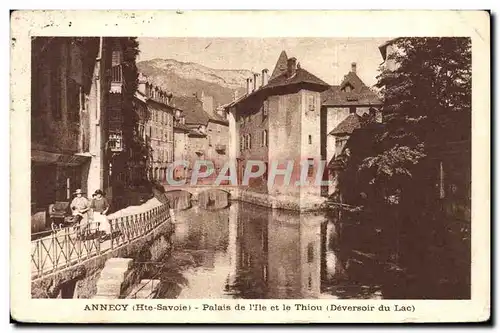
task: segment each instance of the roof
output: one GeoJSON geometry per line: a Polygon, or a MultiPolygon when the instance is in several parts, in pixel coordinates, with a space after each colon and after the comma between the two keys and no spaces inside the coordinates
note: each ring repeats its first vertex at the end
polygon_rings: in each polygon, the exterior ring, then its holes
{"type": "Polygon", "coordinates": [[[225,125],[229,125],[229,121],[223,117],[218,114],[214,112],[213,114],[208,114],[209,118],[209,121],[220,123],[225,125]]]}
{"type": "Polygon", "coordinates": [[[356,129],[362,128],[361,127],[361,123],[360,118],[356,113],[352,113],[347,117],[328,134],[332,135],[351,134],[356,129]]]}
{"type": "Polygon", "coordinates": [[[341,84],[332,86],[321,94],[321,100],[323,106],[360,105],[381,105],[382,103],[379,97],[368,87],[362,81],[355,72],[349,72],[344,78],[341,84]],[[352,87],[352,91],[348,92],[342,89],[349,85],[352,87]]]}
{"type": "Polygon", "coordinates": [[[397,40],[401,38],[402,37],[398,37],[387,41],[381,45],[379,46],[379,50],[381,54],[384,61],[386,60],[387,54],[386,55],[387,46],[388,46],[395,43],[397,40]]]}
{"type": "Polygon", "coordinates": [[[185,122],[189,124],[200,124],[207,125],[209,119],[209,115],[203,110],[202,102],[198,98],[189,96],[174,96],[172,100],[173,100],[173,105],[177,108],[184,111],[185,122]]]}
{"type": "Polygon", "coordinates": [[[283,73],[268,82],[266,86],[262,87],[263,89],[284,86],[301,83],[306,83],[324,86],[330,86],[322,80],[317,77],[306,70],[302,68],[296,68],[296,74],[288,78],[288,73],[283,73]]]}
{"type": "Polygon", "coordinates": [[[272,74],[269,79],[271,80],[287,71],[287,62],[288,58],[286,52],[283,50],[280,55],[273,71],[272,74]]]}
{"type": "Polygon", "coordinates": [[[204,137],[207,135],[204,133],[202,133],[198,131],[195,129],[191,129],[188,135],[191,136],[200,137],[204,137]]]}
{"type": "Polygon", "coordinates": [[[173,127],[175,131],[176,129],[179,130],[187,132],[191,131],[189,130],[191,129],[184,124],[180,123],[175,123],[173,127]]]}
{"type": "Polygon", "coordinates": [[[267,90],[277,88],[301,84],[311,84],[322,88],[321,90],[328,89],[329,85],[328,84],[311,73],[298,65],[296,67],[295,74],[292,76],[288,76],[287,61],[286,51],[282,51],[280,55],[272,75],[267,84],[249,94],[242,95],[227,105],[225,107],[231,107],[251,96],[253,96],[267,90]]]}

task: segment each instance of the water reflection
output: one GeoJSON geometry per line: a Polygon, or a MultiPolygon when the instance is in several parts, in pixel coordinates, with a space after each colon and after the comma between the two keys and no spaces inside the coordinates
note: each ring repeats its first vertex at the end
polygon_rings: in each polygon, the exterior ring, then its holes
{"type": "Polygon", "coordinates": [[[250,299],[273,298],[285,299],[312,298],[381,298],[381,292],[376,284],[366,285],[348,279],[345,270],[347,265],[342,255],[342,245],[339,241],[339,226],[321,213],[301,213],[269,209],[245,203],[232,203],[229,207],[217,210],[206,210],[196,207],[183,211],[176,212],[176,229],[173,240],[174,250],[166,265],[167,269],[162,279],[162,298],[243,298],[250,299]]]}

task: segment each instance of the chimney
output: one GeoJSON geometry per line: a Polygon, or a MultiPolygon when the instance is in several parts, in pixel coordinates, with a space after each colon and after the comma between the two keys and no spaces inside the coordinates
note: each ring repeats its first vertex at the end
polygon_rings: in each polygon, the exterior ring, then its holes
{"type": "Polygon", "coordinates": [[[264,86],[268,84],[268,69],[263,69],[262,72],[262,86],[264,86]]]}
{"type": "Polygon", "coordinates": [[[356,66],[357,68],[356,62],[353,62],[351,65],[351,71],[352,73],[356,73],[356,66]]]}
{"type": "Polygon", "coordinates": [[[287,69],[288,77],[292,77],[296,72],[296,60],[298,60],[294,57],[287,59],[287,69]]]}
{"type": "Polygon", "coordinates": [[[246,87],[247,89],[246,92],[248,96],[251,92],[251,83],[252,79],[251,78],[247,78],[246,81],[246,87]]]}
{"type": "Polygon", "coordinates": [[[139,73],[138,79],[138,83],[137,90],[144,95],[146,95],[146,91],[147,77],[141,73],[139,73]]]}
{"type": "Polygon", "coordinates": [[[257,79],[259,75],[258,73],[254,73],[253,76],[253,91],[257,90],[258,86],[257,81],[257,79]]]}

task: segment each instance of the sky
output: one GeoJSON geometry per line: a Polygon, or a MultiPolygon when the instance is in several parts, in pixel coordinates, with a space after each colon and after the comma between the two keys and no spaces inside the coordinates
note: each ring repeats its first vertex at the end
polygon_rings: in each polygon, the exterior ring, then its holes
{"type": "Polygon", "coordinates": [[[281,52],[284,49],[289,57],[296,57],[301,66],[329,84],[340,84],[344,75],[350,71],[352,62],[356,62],[358,76],[369,86],[373,86],[377,82],[378,68],[382,60],[378,47],[390,38],[193,38],[138,38],[140,51],[138,62],[157,58],[166,59],[173,59],[184,62],[195,62],[204,66],[217,69],[246,69],[259,72],[266,67],[271,73],[281,52]]]}

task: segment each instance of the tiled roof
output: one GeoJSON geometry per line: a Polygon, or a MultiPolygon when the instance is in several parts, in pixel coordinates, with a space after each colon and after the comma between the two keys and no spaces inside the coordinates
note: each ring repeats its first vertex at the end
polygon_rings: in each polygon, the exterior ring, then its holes
{"type": "Polygon", "coordinates": [[[184,124],[180,123],[174,123],[174,129],[183,130],[181,131],[189,132],[190,130],[191,129],[184,124]]]}
{"type": "Polygon", "coordinates": [[[351,134],[355,129],[359,129],[361,126],[360,118],[356,113],[352,113],[354,114],[351,114],[347,117],[335,128],[328,134],[333,135],[351,134]]]}
{"type": "Polygon", "coordinates": [[[195,129],[191,129],[189,133],[189,136],[204,137],[207,135],[205,134],[200,132],[195,129]]]}
{"type": "Polygon", "coordinates": [[[211,116],[209,113],[209,120],[214,122],[221,123],[225,125],[229,125],[229,124],[228,120],[224,118],[218,114],[214,112],[211,116]]]}
{"type": "Polygon", "coordinates": [[[188,124],[200,124],[207,125],[209,118],[208,114],[203,110],[202,102],[195,97],[187,96],[173,96],[173,105],[177,108],[184,111],[185,121],[188,124]]]}
{"type": "Polygon", "coordinates": [[[391,44],[393,44],[397,42],[402,37],[396,37],[398,38],[394,38],[387,41],[381,45],[379,46],[379,50],[381,54],[384,61],[386,60],[387,52],[387,47],[391,44]]]}
{"type": "Polygon", "coordinates": [[[329,86],[329,85],[317,77],[306,70],[302,68],[296,68],[296,74],[288,78],[288,73],[283,73],[275,78],[270,80],[266,86],[262,87],[263,89],[284,86],[301,83],[307,83],[319,85],[324,86],[329,86]]]}
{"type": "Polygon", "coordinates": [[[363,83],[363,81],[353,72],[349,72],[344,78],[340,86],[332,86],[321,94],[322,105],[327,106],[356,105],[382,105],[381,101],[375,93],[363,83]],[[351,91],[349,92],[342,90],[347,86],[351,86],[351,91]]]}
{"type": "Polygon", "coordinates": [[[288,58],[286,52],[283,50],[280,55],[277,62],[272,74],[269,79],[271,80],[287,71],[287,62],[288,58]]]}

